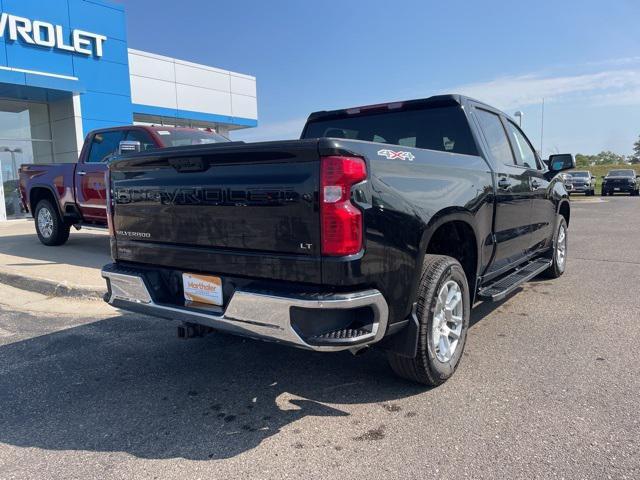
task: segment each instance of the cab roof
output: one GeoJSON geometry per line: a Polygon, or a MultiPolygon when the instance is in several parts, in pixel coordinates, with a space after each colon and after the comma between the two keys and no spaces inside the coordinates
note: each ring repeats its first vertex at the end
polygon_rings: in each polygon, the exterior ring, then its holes
{"type": "Polygon", "coordinates": [[[317,111],[310,114],[307,121],[310,122],[353,115],[356,115],[367,112],[391,110],[407,110],[453,106],[462,106],[468,102],[474,102],[481,105],[486,108],[495,112],[504,113],[495,108],[473,98],[458,94],[444,94],[421,99],[417,99],[376,104],[328,111],[317,111]]]}

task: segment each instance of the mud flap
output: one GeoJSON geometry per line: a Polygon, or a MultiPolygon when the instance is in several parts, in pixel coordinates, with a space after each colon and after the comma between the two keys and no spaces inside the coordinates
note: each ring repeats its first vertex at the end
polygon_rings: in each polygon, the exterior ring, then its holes
{"type": "MultiPolygon", "coordinates": [[[[400,322],[405,325],[400,327],[396,333],[388,333],[384,340],[375,346],[382,350],[394,353],[401,356],[409,358],[415,358],[417,353],[419,330],[419,323],[416,312],[416,304],[414,304],[410,315],[407,320],[400,322]]],[[[391,325],[390,329],[395,326],[391,325]]]]}

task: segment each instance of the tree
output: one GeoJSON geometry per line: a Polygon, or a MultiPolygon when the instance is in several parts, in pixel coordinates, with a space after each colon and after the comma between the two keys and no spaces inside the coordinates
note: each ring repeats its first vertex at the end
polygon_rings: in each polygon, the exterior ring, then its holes
{"type": "Polygon", "coordinates": [[[596,164],[603,165],[620,164],[624,163],[625,157],[610,151],[603,151],[596,155],[596,164]]]}
{"type": "Polygon", "coordinates": [[[577,154],[575,155],[576,165],[576,166],[580,168],[585,168],[595,164],[595,156],[591,155],[577,154]]]}
{"type": "Polygon", "coordinates": [[[617,165],[626,163],[627,159],[625,156],[609,151],[603,151],[595,155],[576,154],[575,157],[577,167],[583,168],[600,165],[617,165]]]}
{"type": "Polygon", "coordinates": [[[633,153],[631,157],[631,163],[634,164],[640,164],[640,135],[638,139],[634,144],[633,149],[633,153]]]}

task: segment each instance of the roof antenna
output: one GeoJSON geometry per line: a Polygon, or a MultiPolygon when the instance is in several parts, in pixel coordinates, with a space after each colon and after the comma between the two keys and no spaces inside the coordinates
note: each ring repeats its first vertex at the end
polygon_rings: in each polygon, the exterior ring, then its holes
{"type": "Polygon", "coordinates": [[[544,127],[544,123],[545,103],[545,99],[543,96],[542,101],[542,112],[541,127],[541,131],[540,156],[544,158],[543,151],[543,145],[544,127]]]}

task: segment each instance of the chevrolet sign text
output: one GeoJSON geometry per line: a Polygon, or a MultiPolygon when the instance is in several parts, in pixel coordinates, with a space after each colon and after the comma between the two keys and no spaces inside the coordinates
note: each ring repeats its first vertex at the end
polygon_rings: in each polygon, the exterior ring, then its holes
{"type": "Polygon", "coordinates": [[[38,20],[32,20],[2,12],[0,19],[0,36],[14,42],[20,40],[28,44],[91,56],[103,57],[103,44],[107,40],[106,36],[76,29],[71,32],[70,38],[65,38],[62,26],[38,20]]]}

